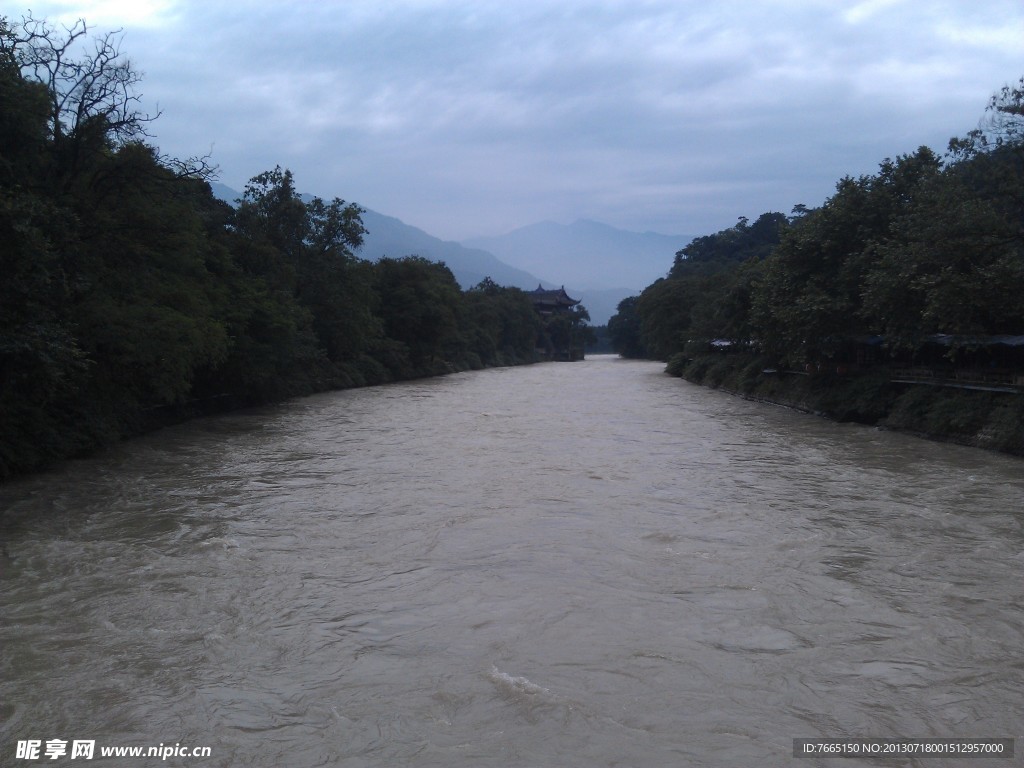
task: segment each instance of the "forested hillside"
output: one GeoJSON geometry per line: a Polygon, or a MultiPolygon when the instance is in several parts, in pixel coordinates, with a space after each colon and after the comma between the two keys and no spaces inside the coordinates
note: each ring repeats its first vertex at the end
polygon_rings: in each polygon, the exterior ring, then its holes
{"type": "Polygon", "coordinates": [[[797,205],[790,215],[766,212],[753,223],[743,218],[734,227],[694,240],[679,251],[666,277],[649,286],[640,297],[624,301],[608,326],[616,348],[623,355],[667,360],[672,372],[714,385],[726,381],[745,392],[782,390],[777,379],[786,371],[810,376],[799,383],[800,397],[831,413],[874,422],[887,418],[900,422],[899,381],[934,385],[932,400],[948,400],[954,394],[941,388],[1008,394],[1010,399],[991,398],[1000,411],[997,426],[966,414],[965,401],[944,404],[946,416],[923,415],[918,421],[963,422],[963,432],[1002,430],[1008,447],[1024,451],[1024,407],[1024,243],[1024,79],[1015,87],[1005,87],[993,96],[979,128],[951,141],[944,158],[925,147],[907,155],[883,161],[876,174],[839,180],[835,194],[817,209],[797,205]],[[828,408],[815,393],[831,393],[828,408]]]}
{"type": "Polygon", "coordinates": [[[487,282],[463,292],[446,266],[413,257],[367,262],[356,257],[365,232],[358,207],[340,200],[304,202],[297,194],[291,173],[277,167],[252,179],[237,210],[213,197],[208,181],[214,173],[205,158],[170,159],[146,142],[151,116],[139,111],[135,88],[139,80],[110,35],[91,40],[83,23],[66,33],[32,20],[16,25],[0,20],[0,447],[0,477],[6,477],[190,415],[277,400],[321,390],[532,360],[542,326],[525,293],[487,282]]]}

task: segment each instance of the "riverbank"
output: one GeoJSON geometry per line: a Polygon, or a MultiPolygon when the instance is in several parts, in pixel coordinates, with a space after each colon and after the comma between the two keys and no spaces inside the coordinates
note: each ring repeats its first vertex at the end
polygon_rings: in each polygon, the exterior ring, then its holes
{"type": "Polygon", "coordinates": [[[956,443],[1024,457],[1024,394],[943,388],[936,386],[894,383],[886,369],[843,375],[830,372],[807,374],[774,370],[769,359],[752,354],[711,354],[690,358],[677,356],[668,363],[667,372],[691,382],[725,391],[749,399],[786,406],[841,422],[855,422],[908,433],[929,439],[956,443]]]}

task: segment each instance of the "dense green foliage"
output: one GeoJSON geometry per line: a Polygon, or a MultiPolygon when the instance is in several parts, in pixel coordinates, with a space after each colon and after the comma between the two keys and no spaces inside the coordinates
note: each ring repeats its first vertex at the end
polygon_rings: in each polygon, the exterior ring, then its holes
{"type": "Polygon", "coordinates": [[[719,348],[761,350],[773,365],[795,368],[849,359],[851,347],[870,337],[881,339],[881,354],[912,361],[938,333],[956,337],[945,356],[952,361],[971,351],[979,338],[999,334],[1024,334],[1024,104],[1024,78],[1017,87],[1004,88],[992,98],[983,127],[953,142],[945,159],[924,147],[911,154],[883,161],[877,174],[840,180],[833,195],[817,210],[798,205],[791,216],[767,212],[753,224],[742,218],[736,226],[693,241],[679,252],[667,276],[648,287],[638,299],[625,299],[608,325],[618,352],[628,356],[691,360],[715,342],[719,348]]]}
{"type": "Polygon", "coordinates": [[[893,382],[884,369],[878,368],[853,376],[836,374],[832,371],[810,376],[784,375],[779,372],[764,374],[771,358],[751,352],[724,354],[712,352],[685,359],[681,356],[674,358],[669,369],[692,382],[726,390],[750,399],[780,404],[840,421],[852,421],[911,433],[936,439],[1020,455],[1024,455],[1024,398],[1017,394],[927,386],[901,385],[893,382]]]}
{"type": "Polygon", "coordinates": [[[464,369],[532,361],[544,328],[526,293],[487,281],[464,293],[446,266],[414,257],[367,262],[355,257],[364,233],[359,207],[340,200],[303,202],[288,171],[278,168],[253,178],[235,209],[215,199],[207,182],[211,171],[203,160],[169,160],[145,143],[148,116],[137,113],[131,87],[138,79],[107,36],[88,48],[84,24],[63,35],[32,19],[14,28],[0,20],[0,361],[0,477],[38,467],[53,459],[74,455],[129,434],[195,414],[271,401],[333,387],[369,384],[464,369]]]}
{"type": "Polygon", "coordinates": [[[668,372],[700,383],[846,420],[859,421],[1024,455],[1024,397],[1009,384],[1024,377],[1024,346],[1005,343],[1024,334],[1024,79],[992,96],[982,127],[951,142],[945,159],[924,147],[909,155],[883,161],[876,174],[839,180],[835,194],[816,210],[797,205],[789,218],[775,212],[695,240],[678,252],[669,273],[637,297],[622,301],[608,331],[619,354],[668,360],[668,372]]]}

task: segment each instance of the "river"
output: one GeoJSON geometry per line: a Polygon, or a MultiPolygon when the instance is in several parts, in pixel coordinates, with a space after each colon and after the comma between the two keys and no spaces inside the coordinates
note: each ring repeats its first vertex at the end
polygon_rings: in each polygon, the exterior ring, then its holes
{"type": "MultiPolygon", "coordinates": [[[[596,357],[583,362],[498,369],[318,396],[184,424],[0,488],[4,543],[0,605],[0,765],[78,765],[67,757],[15,760],[19,740],[95,740],[94,765],[283,766],[697,766],[854,765],[861,761],[793,757],[793,738],[1020,737],[1024,697],[1024,467],[1019,459],[821,419],[691,385],[663,374],[661,364],[596,357]],[[209,746],[209,757],[100,758],[100,745],[209,746]]],[[[888,759],[877,765],[1020,765],[1020,738],[1015,759],[888,759]]]]}

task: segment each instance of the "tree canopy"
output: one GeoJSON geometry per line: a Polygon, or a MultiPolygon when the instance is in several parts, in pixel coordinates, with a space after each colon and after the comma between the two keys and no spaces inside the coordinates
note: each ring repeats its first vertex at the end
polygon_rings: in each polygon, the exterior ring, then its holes
{"type": "Polygon", "coordinates": [[[783,364],[795,366],[831,360],[853,339],[879,338],[890,355],[912,355],[938,334],[952,336],[951,357],[981,335],[1024,334],[1024,136],[1024,78],[1015,86],[1007,86],[993,95],[979,128],[951,141],[945,158],[926,148],[882,162],[875,174],[840,179],[834,194],[816,209],[796,205],[790,217],[766,212],[752,225],[744,218],[734,227],[696,239],[679,251],[667,277],[649,286],[636,301],[624,302],[608,325],[620,353],[667,359],[718,341],[739,347],[754,345],[783,364]]]}

